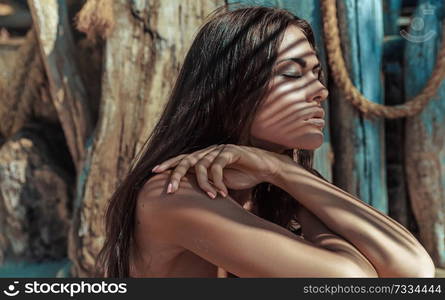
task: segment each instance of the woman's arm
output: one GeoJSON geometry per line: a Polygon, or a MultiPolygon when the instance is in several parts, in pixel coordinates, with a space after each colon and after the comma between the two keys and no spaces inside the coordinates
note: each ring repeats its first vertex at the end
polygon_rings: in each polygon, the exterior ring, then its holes
{"type": "Polygon", "coordinates": [[[357,248],[370,261],[377,271],[379,277],[434,277],[435,271],[434,264],[426,251],[413,235],[401,225],[364,202],[335,186],[312,174],[289,159],[290,160],[280,160],[281,165],[275,177],[270,178],[270,182],[286,191],[302,205],[319,218],[329,229],[343,237],[357,248]]]}
{"type": "Polygon", "coordinates": [[[340,236],[329,230],[321,220],[301,205],[297,210],[296,217],[300,225],[304,239],[319,247],[331,250],[343,255],[356,262],[367,276],[368,277],[378,277],[376,270],[366,257],[356,248],[350,243],[340,236]]]}
{"type": "MultiPolygon", "coordinates": [[[[302,205],[315,215],[332,231],[346,240],[357,248],[372,264],[380,277],[434,277],[434,264],[426,251],[413,235],[401,225],[372,207],[337,187],[312,174],[294,162],[290,157],[253,147],[228,144],[218,150],[221,145],[209,147],[206,152],[198,151],[185,156],[181,155],[164,162],[160,165],[158,171],[174,167],[171,178],[173,188],[170,192],[174,193],[181,179],[190,167],[194,166],[199,185],[206,192],[215,193],[215,189],[211,187],[207,177],[211,178],[216,188],[222,191],[226,191],[226,186],[231,189],[246,189],[265,181],[273,184],[285,190],[302,205]]],[[[355,260],[358,266],[362,264],[355,260]]]]}

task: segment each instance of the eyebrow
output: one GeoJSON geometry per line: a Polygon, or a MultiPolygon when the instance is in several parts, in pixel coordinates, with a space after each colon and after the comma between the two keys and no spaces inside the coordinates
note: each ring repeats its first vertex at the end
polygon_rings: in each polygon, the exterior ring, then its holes
{"type": "MultiPolygon", "coordinates": [[[[298,64],[303,68],[306,68],[307,62],[302,58],[297,58],[293,57],[291,58],[286,58],[279,61],[275,64],[279,64],[281,62],[286,61],[290,61],[294,62],[298,64]]],[[[313,67],[315,68],[320,67],[320,63],[318,63],[313,67]]]]}

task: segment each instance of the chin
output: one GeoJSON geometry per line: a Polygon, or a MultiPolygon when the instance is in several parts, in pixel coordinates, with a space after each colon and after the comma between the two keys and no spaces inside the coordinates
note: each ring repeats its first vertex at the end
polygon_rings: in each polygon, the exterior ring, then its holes
{"type": "Polygon", "coordinates": [[[320,146],[321,148],[322,143],[317,145],[311,146],[307,146],[301,147],[298,149],[309,150],[315,150],[319,148],[320,146]]]}
{"type": "Polygon", "coordinates": [[[324,140],[322,134],[316,134],[308,136],[307,136],[300,140],[298,143],[293,143],[295,144],[291,147],[295,149],[314,150],[322,146],[324,140]]]}

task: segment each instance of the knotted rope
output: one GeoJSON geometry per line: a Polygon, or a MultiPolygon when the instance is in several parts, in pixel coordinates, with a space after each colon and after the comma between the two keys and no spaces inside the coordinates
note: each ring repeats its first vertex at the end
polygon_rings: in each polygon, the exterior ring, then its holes
{"type": "Polygon", "coordinates": [[[436,63],[430,78],[420,93],[405,103],[400,105],[388,106],[372,102],[362,95],[358,89],[353,84],[349,76],[342,53],[340,41],[336,5],[335,0],[322,0],[321,4],[323,19],[323,26],[328,59],[329,64],[335,84],[344,92],[345,98],[361,111],[366,116],[377,116],[392,119],[404,117],[413,116],[421,112],[428,102],[435,94],[441,82],[445,77],[445,21],[443,22],[441,47],[437,56],[436,63]]]}

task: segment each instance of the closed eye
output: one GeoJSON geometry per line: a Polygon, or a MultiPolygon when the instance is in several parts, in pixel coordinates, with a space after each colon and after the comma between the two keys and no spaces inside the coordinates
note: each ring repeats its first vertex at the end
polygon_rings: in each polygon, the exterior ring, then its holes
{"type": "Polygon", "coordinates": [[[302,75],[296,75],[286,74],[282,74],[282,76],[289,78],[299,79],[303,77],[302,75]]]}
{"type": "MultiPolygon", "coordinates": [[[[299,75],[287,74],[285,73],[281,75],[288,78],[300,79],[305,75],[299,75]]],[[[317,64],[312,70],[313,73],[318,77],[320,73],[321,69],[321,68],[320,64],[317,64]]]]}

